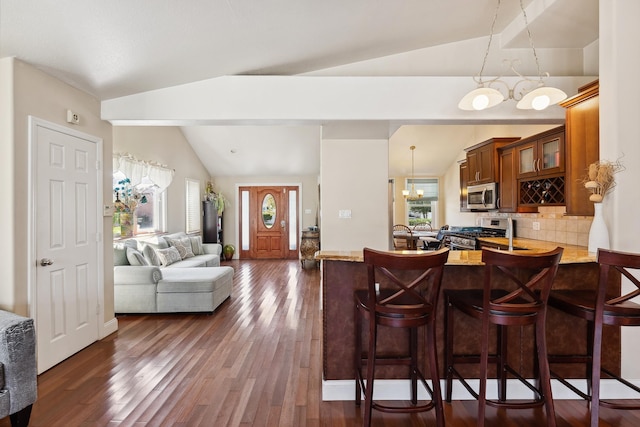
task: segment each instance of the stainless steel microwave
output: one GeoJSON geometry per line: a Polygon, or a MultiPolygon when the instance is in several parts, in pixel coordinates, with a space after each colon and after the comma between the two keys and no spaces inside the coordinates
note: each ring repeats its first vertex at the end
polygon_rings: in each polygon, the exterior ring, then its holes
{"type": "Polygon", "coordinates": [[[497,187],[496,183],[489,183],[487,184],[468,186],[467,189],[467,208],[474,210],[490,210],[497,209],[497,187]]]}

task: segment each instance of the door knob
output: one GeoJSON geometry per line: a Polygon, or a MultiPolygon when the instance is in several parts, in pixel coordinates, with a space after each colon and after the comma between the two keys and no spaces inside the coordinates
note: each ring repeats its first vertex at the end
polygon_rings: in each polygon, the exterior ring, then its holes
{"type": "Polygon", "coordinates": [[[42,267],[43,266],[49,266],[53,264],[53,260],[47,258],[43,258],[40,263],[42,267]]]}
{"type": "Polygon", "coordinates": [[[286,224],[285,220],[281,220],[281,228],[285,228],[286,224]]]}

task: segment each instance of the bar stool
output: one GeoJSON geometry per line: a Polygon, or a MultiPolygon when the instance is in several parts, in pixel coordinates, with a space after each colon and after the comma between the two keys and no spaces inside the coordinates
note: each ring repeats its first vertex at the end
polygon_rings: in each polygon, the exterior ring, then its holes
{"type": "Polygon", "coordinates": [[[640,403],[627,403],[600,400],[600,381],[602,373],[640,393],[640,388],[601,366],[603,325],[624,326],[640,326],[640,305],[629,301],[640,294],[640,281],[632,273],[640,273],[640,254],[629,253],[598,249],[597,260],[599,267],[599,276],[597,289],[591,291],[573,290],[562,290],[552,291],[549,298],[549,305],[562,311],[587,321],[587,355],[560,356],[550,355],[549,359],[550,363],[578,363],[585,364],[587,376],[587,393],[582,392],[559,375],[553,374],[556,378],[583,398],[591,401],[591,427],[598,427],[599,407],[603,406],[618,409],[640,409],[640,403]],[[621,275],[628,279],[636,288],[624,294],[619,289],[621,275]]]}
{"type": "Polygon", "coordinates": [[[385,412],[417,412],[435,409],[437,426],[444,427],[444,419],[435,338],[435,316],[444,267],[448,257],[449,250],[445,248],[435,252],[406,254],[385,252],[364,248],[364,262],[367,266],[368,282],[368,289],[354,291],[355,355],[354,363],[356,387],[355,404],[360,407],[363,391],[365,403],[363,425],[370,426],[373,408],[385,412]],[[411,405],[402,407],[381,404],[373,401],[374,382],[377,365],[403,365],[408,367],[411,393],[411,405]],[[409,330],[408,353],[398,356],[381,355],[377,353],[378,326],[409,330]],[[418,365],[418,335],[417,328],[421,326],[426,326],[426,344],[425,349],[428,354],[432,389],[428,384],[418,365]],[[432,398],[427,403],[418,405],[417,392],[418,378],[432,398]],[[363,318],[367,323],[368,337],[368,349],[363,353],[363,318]],[[366,385],[363,376],[363,365],[366,365],[366,385]]]}
{"type": "Polygon", "coordinates": [[[558,247],[552,251],[543,253],[513,252],[483,249],[482,260],[484,264],[484,289],[445,290],[445,319],[446,401],[451,402],[453,377],[458,378],[462,384],[478,401],[477,426],[484,426],[486,405],[508,408],[528,408],[545,405],[548,426],[556,426],[550,381],[545,332],[547,301],[564,248],[558,247]],[[507,326],[533,325],[535,329],[535,348],[534,361],[539,378],[537,387],[527,382],[522,373],[508,365],[508,353],[507,326]],[[478,331],[481,341],[481,354],[459,354],[454,352],[454,309],[482,322],[482,329],[478,331]],[[534,399],[529,401],[507,399],[507,378],[510,373],[534,392],[534,399]],[[480,392],[476,393],[456,368],[456,364],[480,364],[480,392]],[[490,400],[486,398],[487,371],[489,362],[496,363],[498,388],[498,400],[490,400]],[[490,323],[497,326],[496,353],[489,355],[490,323]]]}

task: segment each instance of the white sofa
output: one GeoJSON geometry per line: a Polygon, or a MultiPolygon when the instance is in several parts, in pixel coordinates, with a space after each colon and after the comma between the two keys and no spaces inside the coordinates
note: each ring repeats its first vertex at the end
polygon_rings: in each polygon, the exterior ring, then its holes
{"type": "Polygon", "coordinates": [[[228,266],[220,266],[221,244],[202,244],[200,236],[188,236],[184,233],[175,233],[147,240],[129,239],[114,244],[114,305],[116,313],[160,313],[183,312],[212,312],[231,295],[234,270],[228,266]]]}

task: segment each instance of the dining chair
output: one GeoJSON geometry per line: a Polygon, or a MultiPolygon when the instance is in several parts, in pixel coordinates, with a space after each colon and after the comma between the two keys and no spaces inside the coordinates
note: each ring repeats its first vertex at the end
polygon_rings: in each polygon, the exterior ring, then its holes
{"type": "Polygon", "coordinates": [[[444,427],[444,418],[436,344],[436,313],[443,273],[449,250],[445,248],[435,252],[403,253],[385,252],[364,248],[364,262],[367,268],[367,289],[354,291],[355,356],[354,363],[356,388],[355,403],[360,407],[363,391],[365,404],[363,426],[371,425],[372,409],[387,412],[419,412],[435,409],[437,426],[444,427]],[[374,401],[374,383],[377,365],[399,365],[407,367],[411,393],[410,405],[392,405],[374,401]],[[392,354],[379,354],[377,350],[379,325],[386,329],[399,328],[408,332],[408,345],[405,351],[392,354]],[[428,358],[431,386],[427,382],[418,361],[418,329],[421,325],[426,327],[426,340],[423,349],[428,358]],[[418,404],[418,379],[431,398],[424,403],[418,404]],[[368,346],[363,346],[363,334],[368,330],[368,346]]]}
{"type": "Polygon", "coordinates": [[[444,244],[445,232],[449,229],[449,225],[443,225],[439,230],[435,237],[421,237],[420,239],[422,243],[422,250],[437,250],[441,248],[444,244]]]}
{"type": "Polygon", "coordinates": [[[392,234],[394,249],[399,250],[407,250],[412,248],[411,246],[412,238],[411,240],[412,233],[411,229],[407,225],[401,224],[397,224],[393,226],[392,234]]]}
{"type": "Polygon", "coordinates": [[[548,426],[556,426],[547,355],[545,328],[548,295],[556,275],[563,248],[558,247],[552,251],[540,253],[500,251],[486,248],[482,250],[484,276],[482,289],[448,289],[444,291],[445,301],[445,358],[446,362],[445,401],[451,402],[454,376],[478,401],[477,426],[484,426],[486,405],[507,408],[526,408],[545,406],[548,426]],[[526,380],[519,364],[517,369],[509,365],[508,350],[515,350],[516,355],[521,356],[521,347],[509,347],[507,328],[511,326],[521,327],[532,324],[534,331],[534,374],[538,375],[537,386],[526,380]],[[480,353],[473,354],[456,352],[454,311],[459,311],[472,318],[481,321],[481,327],[475,332],[480,338],[480,353]],[[507,399],[507,380],[510,375],[519,380],[534,393],[532,400],[507,399]],[[463,364],[479,364],[479,392],[475,391],[461,374],[457,366],[463,364]],[[488,369],[489,362],[495,363],[498,389],[498,400],[486,398],[488,369]],[[495,352],[489,355],[490,325],[496,325],[495,352]]]}
{"type": "Polygon", "coordinates": [[[640,394],[640,389],[614,372],[602,366],[602,342],[605,331],[603,325],[622,326],[640,326],[640,305],[630,300],[640,295],[640,254],[601,249],[597,250],[597,260],[599,267],[598,286],[592,290],[553,290],[549,297],[549,305],[573,316],[587,321],[587,354],[562,356],[549,355],[549,363],[577,363],[584,364],[587,378],[587,392],[584,393],[564,378],[554,373],[553,376],[590,403],[591,411],[590,426],[598,427],[600,406],[618,409],[640,409],[640,404],[637,399],[625,402],[600,399],[601,374],[620,382],[640,394]],[[628,291],[621,291],[621,277],[626,278],[631,285],[628,291]]]}

